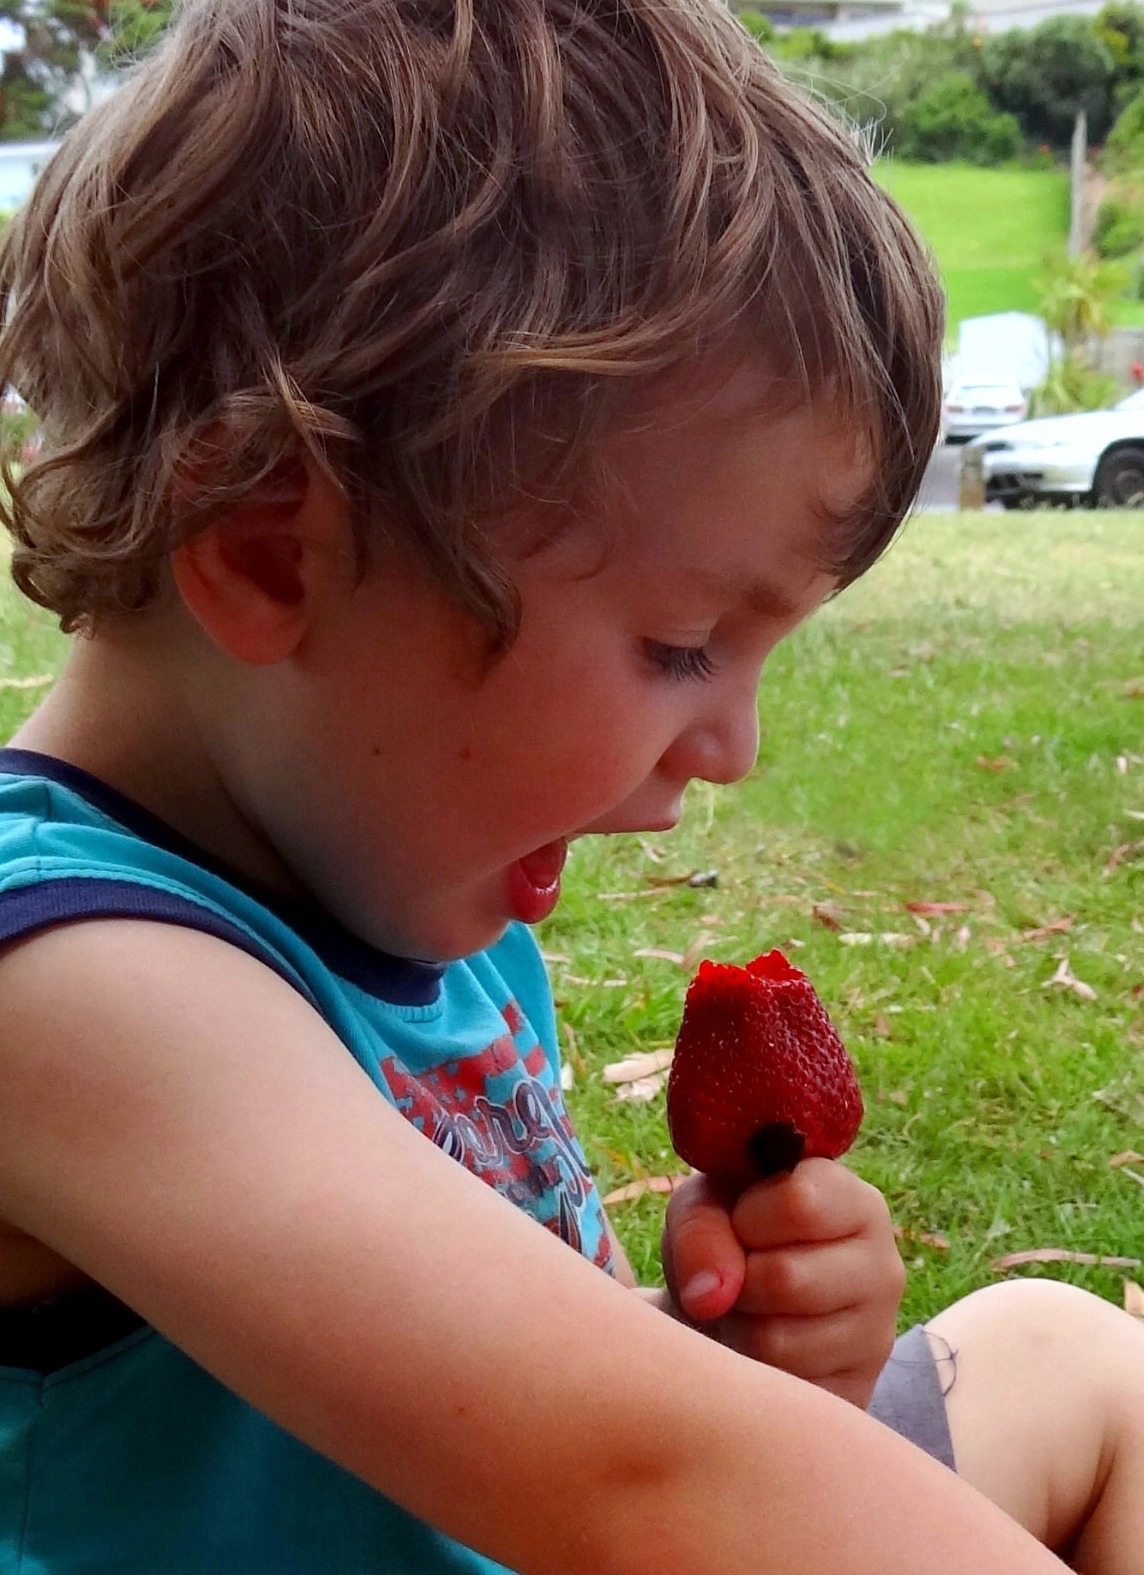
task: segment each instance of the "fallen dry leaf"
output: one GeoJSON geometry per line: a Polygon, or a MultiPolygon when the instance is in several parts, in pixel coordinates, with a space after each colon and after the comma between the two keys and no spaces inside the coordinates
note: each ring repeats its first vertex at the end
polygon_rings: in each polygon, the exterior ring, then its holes
{"type": "Polygon", "coordinates": [[[664,1089],[668,1075],[666,1071],[620,1084],[617,1090],[617,1098],[621,1101],[637,1103],[648,1103],[664,1089]]]}
{"type": "Polygon", "coordinates": [[[580,1048],[576,1031],[568,1021],[562,1020],[562,1028],[568,1044],[568,1055],[570,1062],[578,1074],[583,1075],[587,1073],[588,1067],[580,1048]]]}
{"type": "Polygon", "coordinates": [[[1134,1150],[1127,1150],[1119,1153],[1110,1158],[1109,1163],[1110,1168],[1118,1168],[1126,1164],[1144,1163],[1144,1156],[1134,1150]]]}
{"type": "Polygon", "coordinates": [[[572,1090],[574,1086],[575,1078],[574,1070],[570,1061],[563,1061],[560,1067],[560,1085],[563,1092],[568,1092],[572,1090]]]}
{"type": "Polygon", "coordinates": [[[1121,1173],[1133,1181],[1139,1186],[1144,1188],[1144,1175],[1126,1166],[1121,1168],[1121,1173]]]}
{"type": "Polygon", "coordinates": [[[972,911],[972,905],[964,902],[918,901],[909,901],[904,904],[904,910],[916,915],[935,916],[949,914],[959,914],[972,911]]]}
{"type": "Polygon", "coordinates": [[[1081,999],[1091,1002],[1098,998],[1095,989],[1072,974],[1067,955],[1060,959],[1056,971],[1051,979],[1045,982],[1043,988],[1049,988],[1055,985],[1071,990],[1081,999]]]}
{"type": "Polygon", "coordinates": [[[28,690],[47,686],[53,682],[53,674],[46,674],[20,678],[15,677],[7,678],[0,678],[0,689],[11,690],[28,690]]]}
{"type": "Polygon", "coordinates": [[[632,955],[639,958],[663,960],[671,962],[680,967],[684,966],[684,954],[669,950],[657,948],[638,948],[632,955]]]}
{"type": "Polygon", "coordinates": [[[639,1052],[604,1067],[602,1074],[604,1082],[611,1084],[620,1084],[651,1076],[669,1068],[673,1055],[673,1049],[669,1047],[646,1052],[639,1052]]]}
{"type": "Polygon", "coordinates": [[[837,905],[830,903],[813,904],[812,911],[812,917],[815,922],[830,930],[837,932],[841,931],[842,924],[837,905]]]}
{"type": "Polygon", "coordinates": [[[876,1018],[873,1027],[873,1031],[876,1036],[883,1039],[887,1039],[891,1037],[892,1033],[891,1025],[887,1016],[883,1014],[879,1014],[876,1018]]]}
{"type": "Polygon", "coordinates": [[[1015,764],[1014,760],[1006,755],[1001,755],[994,757],[978,756],[974,763],[978,768],[993,772],[999,772],[1011,767],[1015,764]]]}
{"type": "Polygon", "coordinates": [[[669,1194],[678,1188],[687,1177],[681,1175],[645,1177],[627,1184],[608,1193],[602,1200],[606,1207],[634,1200],[648,1193],[669,1194]]]}
{"type": "Polygon", "coordinates": [[[917,944],[920,937],[896,932],[845,932],[839,934],[838,939],[843,944],[854,946],[870,945],[876,942],[898,949],[905,949],[917,944]]]}
{"type": "Polygon", "coordinates": [[[902,1241],[924,1245],[942,1251],[949,1250],[950,1242],[946,1237],[928,1232],[894,1225],[893,1230],[895,1237],[902,1241]]]}
{"type": "Polygon", "coordinates": [[[1126,1312],[1139,1319],[1144,1319],[1144,1289],[1138,1283],[1125,1279],[1124,1284],[1123,1306],[1126,1312]]]}
{"type": "Polygon", "coordinates": [[[1021,932],[1020,939],[1027,942],[1038,940],[1056,934],[1066,932],[1071,929],[1075,921],[1075,916],[1065,916],[1050,923],[1021,932]]]}
{"type": "Polygon", "coordinates": [[[661,876],[651,875],[646,877],[648,885],[653,888],[679,886],[683,886],[695,889],[708,888],[716,888],[719,883],[718,870],[696,870],[681,876],[661,876]]]}
{"type": "Polygon", "coordinates": [[[995,1273],[1029,1264],[1056,1263],[1072,1263],[1089,1266],[1132,1268],[1141,1268],[1141,1259],[1079,1252],[1061,1248],[1044,1247],[1007,1255],[993,1260],[989,1266],[995,1273]]]}
{"type": "Polygon", "coordinates": [[[688,972],[692,971],[716,938],[714,934],[704,931],[699,934],[682,955],[682,961],[681,966],[688,972]]]}
{"type": "Polygon", "coordinates": [[[1133,842],[1124,842],[1114,849],[1107,862],[1104,871],[1105,875],[1111,874],[1127,859],[1144,850],[1144,840],[1133,842]]]}

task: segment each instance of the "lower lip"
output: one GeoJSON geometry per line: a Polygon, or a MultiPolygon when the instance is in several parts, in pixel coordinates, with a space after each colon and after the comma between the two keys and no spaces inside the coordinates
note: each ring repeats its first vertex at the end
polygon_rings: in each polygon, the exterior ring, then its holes
{"type": "Polygon", "coordinates": [[[536,924],[549,916],[559,901],[561,889],[561,876],[567,853],[567,841],[560,838],[509,866],[508,877],[509,900],[515,917],[526,924],[536,924]]]}

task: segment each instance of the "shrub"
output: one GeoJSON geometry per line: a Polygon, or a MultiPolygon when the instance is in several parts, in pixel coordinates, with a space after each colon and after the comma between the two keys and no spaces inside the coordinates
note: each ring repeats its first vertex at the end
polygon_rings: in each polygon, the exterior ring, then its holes
{"type": "Polygon", "coordinates": [[[1094,225],[1092,244],[1099,256],[1105,259],[1117,259],[1132,255],[1144,247],[1144,202],[1138,188],[1123,187],[1105,195],[1098,208],[1094,225]]]}
{"type": "Polygon", "coordinates": [[[1053,361],[1044,380],[1029,395],[1029,415],[1035,418],[1078,411],[1106,408],[1114,402],[1121,392],[1119,383],[1111,374],[1095,371],[1074,357],[1061,357],[1053,361]]]}
{"type": "Polygon", "coordinates": [[[894,150],[901,158],[934,163],[958,160],[980,165],[995,165],[1016,157],[1023,139],[1015,116],[995,111],[982,90],[965,71],[947,71],[923,89],[919,96],[901,108],[893,141],[894,150]]]}
{"type": "Polygon", "coordinates": [[[776,37],[776,30],[773,24],[765,14],[756,10],[746,9],[738,12],[738,20],[745,30],[761,44],[769,43],[776,37]]]}
{"type": "Polygon", "coordinates": [[[1139,170],[1144,164],[1144,88],[1131,97],[1120,112],[1108,135],[1102,160],[1104,169],[1109,173],[1139,170]]]}

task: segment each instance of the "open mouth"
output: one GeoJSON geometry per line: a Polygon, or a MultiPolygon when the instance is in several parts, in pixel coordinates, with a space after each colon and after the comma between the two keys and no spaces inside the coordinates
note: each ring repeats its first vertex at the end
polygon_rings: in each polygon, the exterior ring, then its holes
{"type": "Polygon", "coordinates": [[[522,857],[510,866],[508,878],[510,900],[516,917],[526,923],[533,924],[547,917],[559,902],[561,877],[567,856],[568,842],[566,838],[559,838],[545,844],[522,857]]]}

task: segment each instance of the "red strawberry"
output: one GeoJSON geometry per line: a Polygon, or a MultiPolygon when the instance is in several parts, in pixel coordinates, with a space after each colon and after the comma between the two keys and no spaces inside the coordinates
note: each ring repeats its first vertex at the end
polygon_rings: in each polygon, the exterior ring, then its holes
{"type": "Polygon", "coordinates": [[[687,1163],[729,1185],[743,1186],[760,1177],[792,1169],[803,1156],[837,1158],[850,1147],[863,1117],[863,1105],[854,1067],[810,981],[776,949],[741,967],[703,961],[689,987],[668,1083],[666,1114],[674,1148],[687,1163]]]}

